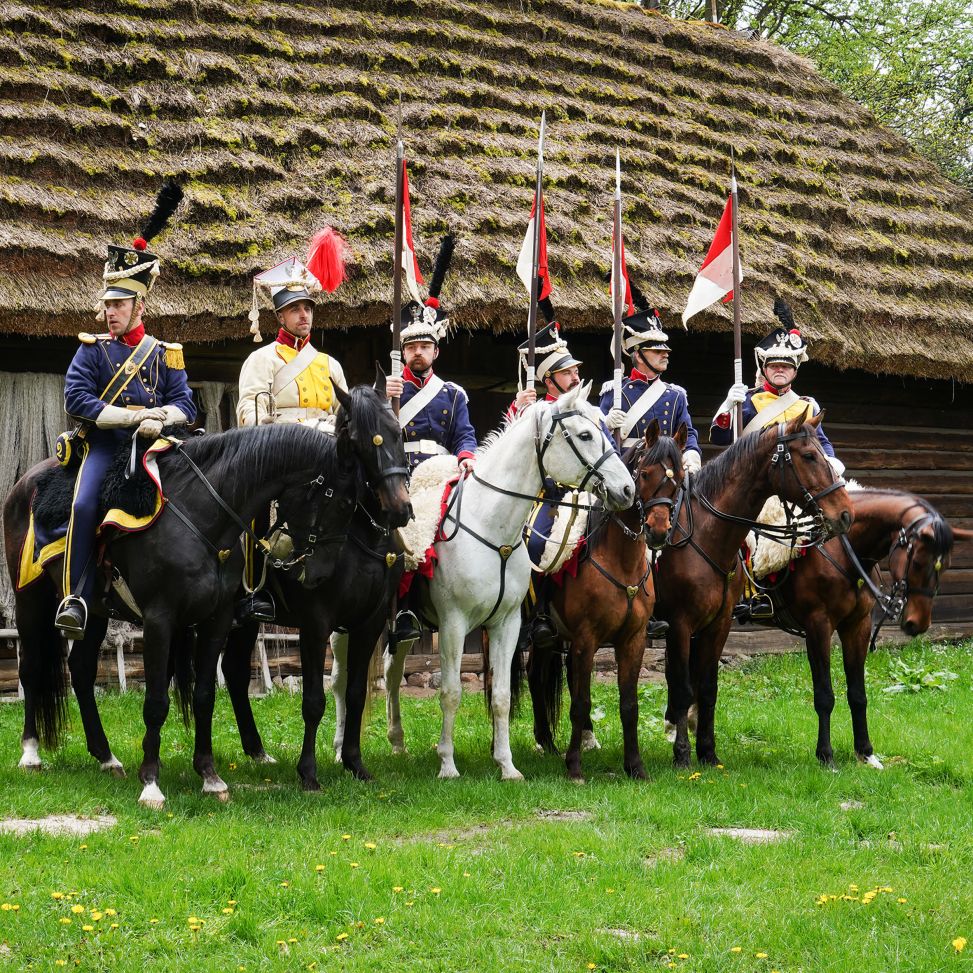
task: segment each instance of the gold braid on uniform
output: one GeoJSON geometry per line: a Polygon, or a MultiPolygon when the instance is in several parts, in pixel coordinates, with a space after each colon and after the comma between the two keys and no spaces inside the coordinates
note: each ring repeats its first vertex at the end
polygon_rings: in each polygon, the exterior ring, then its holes
{"type": "Polygon", "coordinates": [[[177,343],[167,344],[165,346],[165,361],[168,368],[172,369],[185,370],[185,364],[182,344],[177,343]]]}

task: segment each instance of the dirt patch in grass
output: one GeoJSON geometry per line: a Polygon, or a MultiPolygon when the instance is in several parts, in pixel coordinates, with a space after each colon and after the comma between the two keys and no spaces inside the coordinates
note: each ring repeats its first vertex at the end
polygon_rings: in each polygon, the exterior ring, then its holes
{"type": "MultiPolygon", "coordinates": [[[[484,843],[483,840],[497,832],[533,825],[532,821],[516,821],[509,819],[501,819],[495,822],[475,824],[464,828],[439,830],[419,835],[400,837],[395,843],[399,845],[422,843],[429,843],[445,846],[475,842],[484,843]]],[[[558,823],[576,823],[590,821],[593,816],[591,812],[580,810],[538,809],[534,814],[538,821],[558,823]]]]}
{"type": "Polygon", "coordinates": [[[605,929],[598,929],[597,932],[602,935],[611,936],[618,939],[636,942],[641,939],[642,934],[636,931],[619,928],[607,928],[605,929]]]}
{"type": "Polygon", "coordinates": [[[660,849],[645,857],[644,863],[647,868],[653,868],[664,863],[675,863],[684,859],[685,855],[685,850],[681,847],[668,847],[660,849]]]}
{"type": "Polygon", "coordinates": [[[764,844],[775,843],[789,838],[793,832],[780,831],[769,829],[739,828],[709,828],[708,833],[715,836],[729,837],[747,844],[764,844]]]}
{"type": "Polygon", "coordinates": [[[863,809],[866,805],[862,802],[857,800],[848,800],[840,803],[840,809],[844,811],[856,810],[863,809]]]}
{"type": "Polygon", "coordinates": [[[55,835],[83,836],[112,827],[117,824],[117,819],[110,815],[99,815],[89,818],[73,815],[51,815],[38,819],[20,819],[14,818],[0,819],[0,832],[22,835],[37,831],[55,835]]]}
{"type": "Polygon", "coordinates": [[[590,821],[593,816],[591,812],[580,810],[546,810],[540,809],[535,812],[538,819],[545,821],[564,822],[581,822],[590,821]]]}

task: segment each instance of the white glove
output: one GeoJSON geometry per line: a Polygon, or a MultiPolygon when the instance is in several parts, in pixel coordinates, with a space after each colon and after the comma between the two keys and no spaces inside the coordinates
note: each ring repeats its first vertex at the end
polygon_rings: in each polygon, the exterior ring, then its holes
{"type": "Polygon", "coordinates": [[[152,439],[158,438],[161,433],[164,420],[152,418],[147,418],[142,420],[138,427],[137,432],[139,436],[152,439]]]}
{"type": "Polygon", "coordinates": [[[275,420],[272,414],[267,413],[260,417],[259,421],[259,425],[268,425],[273,424],[275,420]]]}
{"type": "Polygon", "coordinates": [[[842,477],[846,469],[845,464],[836,457],[829,456],[827,459],[838,479],[842,477]]]}
{"type": "Polygon", "coordinates": [[[402,377],[390,376],[386,378],[386,395],[389,400],[397,397],[401,397],[404,386],[402,377]]]}
{"type": "MultiPolygon", "coordinates": [[[[188,423],[188,416],[182,410],[175,406],[167,405],[161,409],[163,414],[162,418],[165,425],[181,425],[188,423]]],[[[149,410],[154,412],[157,410],[149,410]]]]}
{"type": "Polygon", "coordinates": [[[700,471],[702,463],[700,453],[694,450],[689,450],[683,453],[683,469],[685,473],[694,474],[700,471]]]}
{"type": "Polygon", "coordinates": [[[626,410],[613,408],[606,414],[606,423],[611,430],[620,429],[626,420],[627,416],[626,410]]]}
{"type": "Polygon", "coordinates": [[[146,419],[151,419],[165,422],[167,414],[165,407],[144,408],[139,412],[135,413],[138,421],[140,422],[146,419]]]}
{"type": "Polygon", "coordinates": [[[466,457],[459,461],[458,466],[460,472],[464,472],[472,470],[475,464],[475,457],[466,457]]]}
{"type": "Polygon", "coordinates": [[[746,397],[747,387],[745,383],[740,382],[732,385],[729,390],[725,399],[718,409],[716,415],[722,415],[732,411],[733,407],[744,402],[746,397]]]}
{"type": "Polygon", "coordinates": [[[96,419],[96,427],[103,429],[123,428],[135,426],[145,417],[146,410],[137,411],[107,404],[96,419]]]}

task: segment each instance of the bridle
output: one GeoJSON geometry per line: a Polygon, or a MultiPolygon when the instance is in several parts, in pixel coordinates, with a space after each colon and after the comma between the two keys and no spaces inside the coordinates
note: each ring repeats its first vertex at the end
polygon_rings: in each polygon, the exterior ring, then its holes
{"type": "Polygon", "coordinates": [[[589,480],[597,479],[598,483],[591,492],[595,492],[604,487],[604,476],[600,469],[603,463],[616,455],[615,449],[610,445],[593,465],[586,460],[576,445],[571,432],[563,425],[566,419],[577,416],[587,419],[595,428],[598,434],[604,437],[604,430],[591,418],[578,408],[565,411],[555,411],[551,418],[551,426],[542,438],[540,428],[540,412],[535,429],[535,452],[542,481],[551,479],[547,474],[544,462],[544,458],[556,435],[559,430],[575,456],[585,469],[584,476],[579,484],[564,484],[580,491],[586,491],[589,480]]]}
{"type": "MultiPolygon", "coordinates": [[[[340,493],[336,495],[334,488],[328,487],[323,491],[322,499],[326,509],[318,512],[321,519],[306,522],[296,521],[289,513],[283,522],[279,521],[269,529],[268,538],[276,533],[283,534],[290,537],[293,543],[293,550],[287,558],[278,558],[271,556],[268,550],[260,544],[266,555],[267,563],[278,570],[287,572],[304,563],[307,559],[313,555],[317,547],[331,544],[342,543],[347,539],[350,514],[354,507],[357,499],[343,497],[340,493]],[[327,533],[323,532],[324,515],[330,511],[331,502],[344,503],[350,513],[343,519],[341,529],[327,533]]],[[[323,476],[319,476],[302,485],[307,488],[307,498],[309,502],[315,489],[324,486],[325,481],[323,476]]]]}

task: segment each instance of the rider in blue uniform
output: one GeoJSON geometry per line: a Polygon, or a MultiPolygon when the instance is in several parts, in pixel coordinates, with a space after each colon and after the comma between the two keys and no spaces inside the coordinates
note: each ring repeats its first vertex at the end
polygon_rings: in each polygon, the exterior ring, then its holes
{"type": "Polygon", "coordinates": [[[686,390],[679,385],[663,382],[662,374],[668,369],[670,350],[667,334],[663,330],[658,312],[650,307],[635,285],[631,284],[634,305],[638,310],[622,320],[622,351],[632,360],[632,367],[628,377],[622,381],[621,408],[614,408],[613,382],[606,382],[601,389],[600,407],[606,415],[608,427],[614,430],[621,430],[623,447],[629,447],[643,437],[646,429],[654,418],[659,421],[661,435],[673,437],[683,423],[687,429],[687,441],[683,454],[683,466],[687,474],[698,472],[701,465],[701,454],[697,434],[691,420],[686,390]]]}
{"type": "MultiPolygon", "coordinates": [[[[710,432],[710,442],[728,446],[733,441],[732,414],[735,405],[742,403],[744,434],[763,428],[773,423],[785,422],[801,414],[810,403],[812,416],[820,413],[820,406],[813,398],[799,396],[791,387],[801,364],[807,360],[807,343],[795,325],[791,309],[778,297],[773,308],[783,327],[776,328],[756,346],[754,352],[757,368],[757,385],[750,390],[742,383],[734,384],[714,417],[710,432]]],[[[821,446],[837,476],[844,474],[844,464],[837,458],[832,444],[819,424],[817,433],[821,446]]]]}
{"type": "Polygon", "coordinates": [[[146,334],[141,320],[147,296],[159,272],[159,258],[146,250],[147,242],[162,230],[183,195],[176,185],[168,183],[159,194],[155,210],[132,248],[109,246],[99,318],[106,320],[108,334],[79,334],[81,344],[68,369],[65,385],[65,410],[79,424],[73,437],[62,437],[58,444],[58,456],[64,463],[79,461],[64,556],[63,597],[54,622],[65,638],[76,640],[84,636],[90,603],[96,592],[98,572],[95,562],[95,534],[99,518],[99,497],[102,481],[120,446],[131,441],[133,433],[151,439],[158,437],[163,427],[188,423],[195,419],[196,411],[186,375],[181,345],[159,341],[146,334]]]}
{"type": "MultiPolygon", "coordinates": [[[[402,309],[400,338],[404,366],[402,377],[392,376],[386,380],[387,396],[400,398],[399,422],[402,429],[410,471],[423,461],[433,456],[451,454],[457,457],[460,472],[465,473],[473,468],[477,443],[475,431],[469,418],[467,392],[458,384],[444,380],[434,373],[433,365],[439,354],[439,344],[446,337],[450,319],[441,306],[439,296],[454,248],[454,238],[448,234],[442,241],[430,282],[428,298],[422,303],[414,299],[402,309]]],[[[411,611],[403,610],[396,617],[395,636],[398,643],[411,641],[419,636],[418,620],[411,611]]]]}

